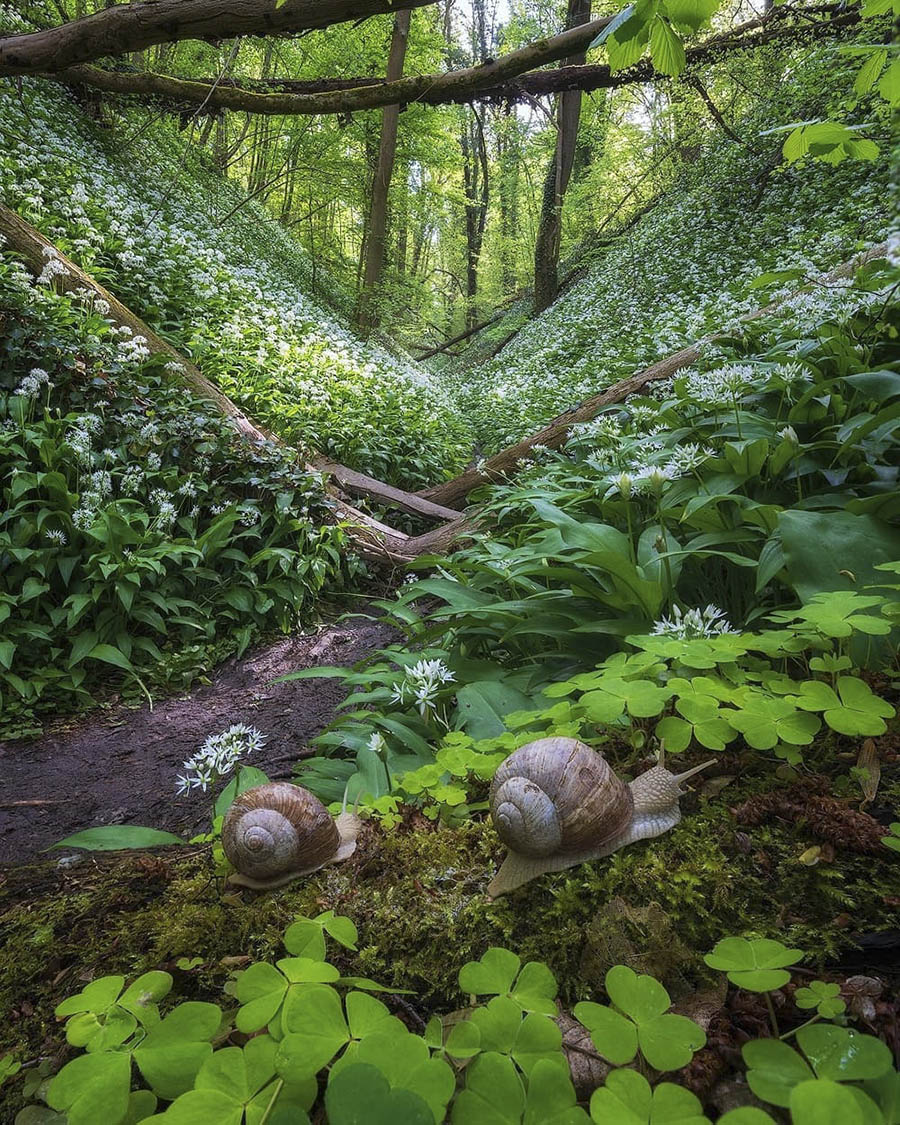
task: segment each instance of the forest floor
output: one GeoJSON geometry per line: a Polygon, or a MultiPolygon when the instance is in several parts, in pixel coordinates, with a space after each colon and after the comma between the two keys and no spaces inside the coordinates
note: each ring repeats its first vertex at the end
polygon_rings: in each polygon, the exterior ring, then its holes
{"type": "Polygon", "coordinates": [[[0,865],[28,863],[57,841],[78,830],[103,824],[134,823],[190,835],[208,828],[209,804],[193,795],[176,797],[174,784],[184,761],[196,752],[207,737],[240,722],[256,727],[267,738],[263,749],[250,763],[274,778],[291,776],[291,763],[309,754],[308,741],[327,725],[346,692],[336,678],[275,682],[281,675],[315,665],[351,665],[395,639],[388,624],[363,618],[353,618],[285,638],[221,665],[210,684],[136,710],[121,704],[99,714],[96,710],[73,724],[70,720],[38,738],[0,742],[0,767],[4,780],[0,811],[0,865]]]}

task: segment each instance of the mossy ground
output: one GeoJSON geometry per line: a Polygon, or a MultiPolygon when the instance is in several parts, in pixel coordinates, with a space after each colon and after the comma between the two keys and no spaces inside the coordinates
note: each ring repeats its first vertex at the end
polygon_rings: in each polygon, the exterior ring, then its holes
{"type": "MultiPolygon", "coordinates": [[[[279,956],[282,930],[296,917],[331,909],[351,916],[361,931],[358,955],[334,947],[333,960],[345,971],[414,990],[419,1013],[458,1006],[456,978],[460,966],[492,945],[506,945],[526,959],[546,960],[558,977],[564,1001],[595,994],[609,965],[622,961],[659,976],[675,996],[691,990],[708,974],[701,957],[724,935],[752,932],[781,938],[807,951],[811,968],[854,948],[856,934],[900,930],[900,861],[894,852],[864,856],[837,846],[833,862],[807,866],[799,858],[814,841],[803,821],[740,828],[731,810],[750,795],[780,785],[762,764],[707,799],[688,798],[683,822],[667,836],[622,850],[609,859],[545,877],[493,903],[483,893],[502,850],[488,823],[434,827],[417,815],[392,832],[368,827],[355,858],[272,894],[228,894],[212,876],[209,853],[201,851],[157,857],[91,858],[64,870],[46,864],[9,872],[0,903],[0,1048],[18,1046],[20,1059],[52,1053],[62,1042],[53,1007],[97,974],[120,972],[130,976],[156,966],[174,972],[176,997],[220,1000],[230,973],[252,960],[279,956]],[[204,959],[186,972],[174,964],[180,957],[204,959]]],[[[900,808],[898,770],[884,769],[878,803],[883,809],[900,808]]]]}

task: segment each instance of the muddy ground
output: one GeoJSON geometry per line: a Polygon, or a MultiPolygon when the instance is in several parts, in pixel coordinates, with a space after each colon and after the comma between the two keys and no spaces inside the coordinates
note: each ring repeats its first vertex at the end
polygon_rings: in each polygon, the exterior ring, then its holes
{"type": "Polygon", "coordinates": [[[178,798],[174,791],[176,774],[207,737],[241,721],[257,728],[267,737],[263,750],[248,763],[265,770],[271,778],[290,776],[292,762],[309,753],[308,741],[326,726],[345,693],[337,679],[318,679],[274,683],[280,675],[313,665],[350,665],[394,641],[395,633],[383,622],[355,618],[283,639],[229,661],[217,670],[211,684],[137,710],[121,707],[88,716],[78,723],[35,739],[0,742],[0,864],[24,864],[62,838],[83,828],[114,823],[135,823],[189,835],[208,827],[209,803],[200,793],[178,798]]]}

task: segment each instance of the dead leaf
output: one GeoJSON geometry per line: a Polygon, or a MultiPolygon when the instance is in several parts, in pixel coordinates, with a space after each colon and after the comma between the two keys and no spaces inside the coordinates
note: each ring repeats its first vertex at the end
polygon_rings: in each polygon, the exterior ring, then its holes
{"type": "Polygon", "coordinates": [[[881,770],[877,749],[874,740],[870,738],[864,741],[857,760],[857,769],[863,772],[859,779],[864,798],[860,806],[861,808],[873,802],[876,796],[880,780],[881,770]]]}

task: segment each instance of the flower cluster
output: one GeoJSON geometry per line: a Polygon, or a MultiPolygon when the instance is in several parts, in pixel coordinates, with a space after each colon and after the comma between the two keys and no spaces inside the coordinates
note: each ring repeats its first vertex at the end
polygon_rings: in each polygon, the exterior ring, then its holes
{"type": "Polygon", "coordinates": [[[691,639],[699,637],[708,637],[737,632],[728,621],[723,610],[710,604],[703,609],[695,608],[683,612],[676,604],[673,608],[671,618],[664,616],[655,623],[651,631],[653,635],[673,636],[682,639],[691,639]]]}
{"type": "Polygon", "coordinates": [[[402,680],[394,684],[391,697],[394,702],[405,704],[415,704],[423,718],[429,710],[436,710],[438,698],[442,688],[456,679],[454,675],[442,659],[423,659],[405,668],[402,680]]]}
{"type": "Polygon", "coordinates": [[[35,398],[40,394],[43,388],[51,389],[53,385],[50,381],[48,373],[42,368],[36,367],[31,369],[28,375],[23,378],[13,392],[15,395],[30,398],[35,398]]]}
{"type": "Polygon", "coordinates": [[[183,763],[184,773],[177,777],[176,793],[182,795],[196,789],[206,792],[208,788],[234,769],[243,757],[261,750],[265,742],[265,737],[257,729],[242,723],[233,725],[225,731],[207,738],[198,752],[183,763]]]}

